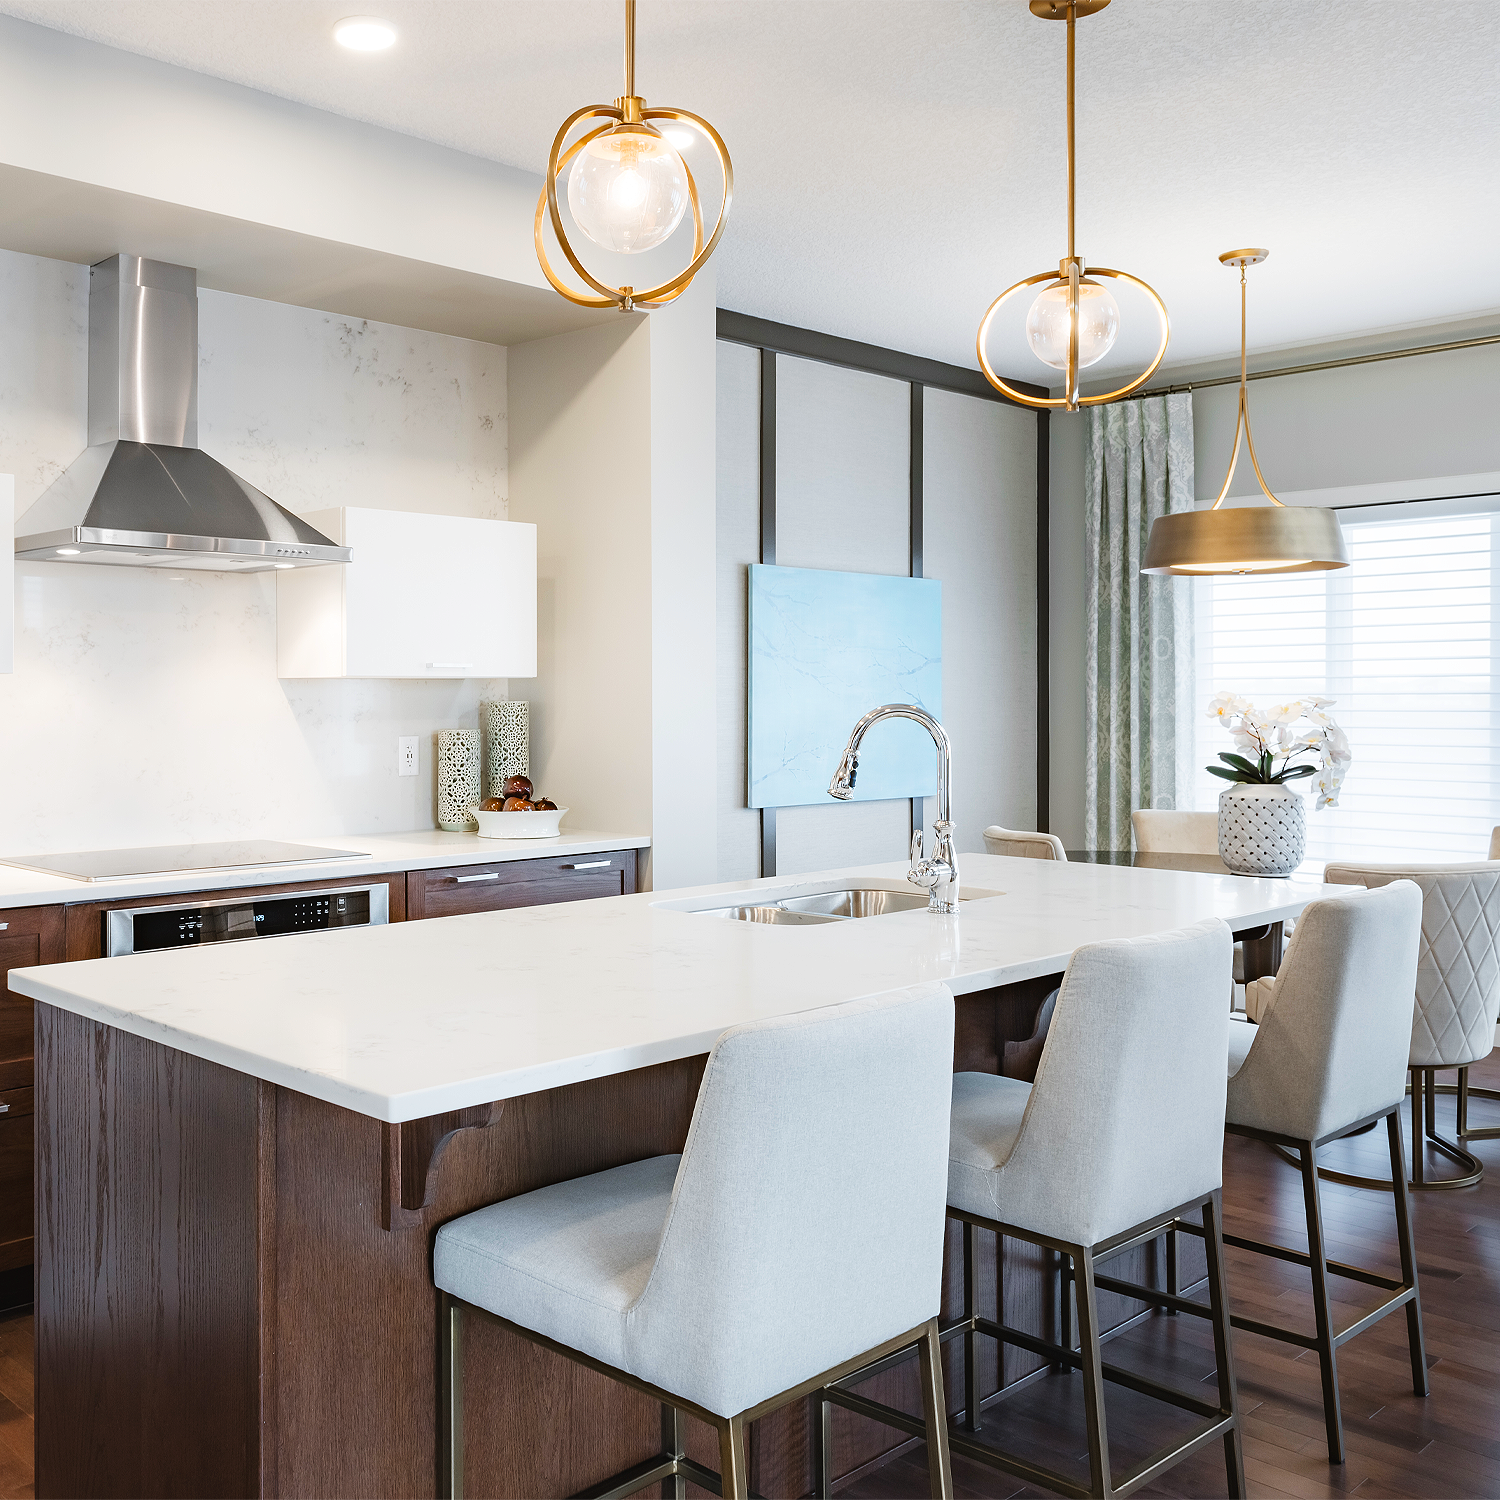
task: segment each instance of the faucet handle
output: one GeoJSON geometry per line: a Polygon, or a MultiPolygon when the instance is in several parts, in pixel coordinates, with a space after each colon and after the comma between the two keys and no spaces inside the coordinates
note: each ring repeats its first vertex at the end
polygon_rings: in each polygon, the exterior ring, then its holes
{"type": "Polygon", "coordinates": [[[917,865],[922,859],[924,838],[923,832],[919,829],[912,833],[909,858],[909,863],[913,866],[917,865]]]}
{"type": "Polygon", "coordinates": [[[951,833],[954,826],[952,820],[936,820],[933,825],[934,832],[940,838],[951,833]]]}

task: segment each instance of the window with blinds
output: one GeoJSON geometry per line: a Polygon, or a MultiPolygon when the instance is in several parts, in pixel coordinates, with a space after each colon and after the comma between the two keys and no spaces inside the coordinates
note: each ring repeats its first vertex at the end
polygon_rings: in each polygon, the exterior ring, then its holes
{"type": "Polygon", "coordinates": [[[1493,827],[1500,825],[1500,644],[1496,624],[1500,573],[1500,497],[1365,508],[1340,513],[1353,564],[1337,572],[1196,580],[1196,807],[1213,810],[1225,785],[1200,769],[1233,747],[1229,736],[1204,713],[1216,691],[1238,692],[1262,708],[1315,693],[1337,700],[1329,711],[1349,735],[1353,758],[1337,807],[1314,812],[1309,796],[1307,858],[1384,861],[1484,859],[1493,827]]]}

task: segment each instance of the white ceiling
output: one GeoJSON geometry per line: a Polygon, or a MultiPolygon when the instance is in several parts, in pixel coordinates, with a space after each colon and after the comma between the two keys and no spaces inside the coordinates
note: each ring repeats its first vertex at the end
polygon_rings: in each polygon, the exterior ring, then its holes
{"type": "MultiPolygon", "coordinates": [[[[1133,272],[1157,287],[1173,313],[1170,366],[1214,359],[1238,347],[1235,274],[1218,266],[1217,252],[1250,243],[1272,248],[1270,262],[1251,271],[1251,348],[1269,350],[1493,313],[1500,308],[1500,4],[1492,0],[1121,0],[1078,26],[1079,250],[1097,263],[1133,272]]],[[[693,109],[718,126],[734,154],[737,196],[717,262],[720,306],[972,366],[974,329],[990,299],[1015,279],[1053,267],[1064,251],[1063,27],[1031,18],[1023,0],[640,0],[638,86],[649,102],[693,109]]],[[[530,170],[543,171],[553,131],[570,110],[620,93],[620,0],[0,0],[2,12],[530,170]],[[332,22],[362,10],[391,20],[402,36],[390,53],[352,54],[332,42],[332,22]]],[[[1148,314],[1121,296],[1128,327],[1103,371],[1141,356],[1148,314]]],[[[996,350],[996,364],[1026,379],[1045,375],[1014,334],[996,350]]]]}

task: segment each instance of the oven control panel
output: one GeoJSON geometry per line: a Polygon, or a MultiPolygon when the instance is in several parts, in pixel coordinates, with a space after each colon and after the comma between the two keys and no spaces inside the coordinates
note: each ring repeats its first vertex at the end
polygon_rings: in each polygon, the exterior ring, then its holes
{"type": "Polygon", "coordinates": [[[163,904],[106,912],[105,953],[108,957],[349,927],[382,925],[388,922],[388,887],[383,883],[365,887],[346,887],[198,903],[163,904]]]}

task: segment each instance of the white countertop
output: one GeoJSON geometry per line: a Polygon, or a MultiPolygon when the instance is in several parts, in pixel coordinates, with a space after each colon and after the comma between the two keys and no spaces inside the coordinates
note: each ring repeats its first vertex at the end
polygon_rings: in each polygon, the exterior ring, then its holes
{"type": "Polygon", "coordinates": [[[552,839],[489,839],[474,833],[454,833],[432,830],[368,836],[335,835],[295,840],[309,845],[357,851],[359,858],[152,874],[133,878],[90,881],[51,875],[0,864],[0,908],[104,901],[266,885],[337,879],[410,870],[650,847],[650,836],[567,829],[552,839]]]}
{"type": "MultiPolygon", "coordinates": [[[[636,895],[11,971],[10,986],[20,993],[381,1120],[403,1121],[703,1053],[728,1026],[938,979],[962,993],[1061,971],[1074,948],[1090,941],[1164,931],[1215,915],[1239,930],[1296,914],[1326,888],[1303,882],[962,855],[964,888],[1003,893],[964,902],[956,918],[920,910],[817,926],[777,927],[711,918],[661,904],[723,905],[723,894],[755,888],[761,898],[848,883],[879,883],[908,891],[901,862],[799,877],[636,895]]],[[[455,862],[446,851],[431,864],[455,862]]]]}

